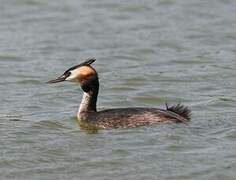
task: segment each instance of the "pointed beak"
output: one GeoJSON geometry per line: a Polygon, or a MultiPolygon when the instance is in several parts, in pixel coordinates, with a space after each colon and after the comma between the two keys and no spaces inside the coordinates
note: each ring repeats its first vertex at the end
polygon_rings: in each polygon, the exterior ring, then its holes
{"type": "Polygon", "coordinates": [[[64,75],[62,75],[55,79],[49,81],[46,83],[56,83],[65,81],[68,76],[67,76],[63,74],[64,75]]]}

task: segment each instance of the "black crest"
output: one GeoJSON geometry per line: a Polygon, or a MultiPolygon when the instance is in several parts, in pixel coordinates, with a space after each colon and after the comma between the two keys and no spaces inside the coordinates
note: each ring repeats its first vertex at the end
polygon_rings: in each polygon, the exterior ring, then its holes
{"type": "Polygon", "coordinates": [[[79,67],[84,66],[89,66],[94,62],[97,60],[94,58],[90,58],[81,63],[68,69],[65,73],[73,70],[79,67]]]}

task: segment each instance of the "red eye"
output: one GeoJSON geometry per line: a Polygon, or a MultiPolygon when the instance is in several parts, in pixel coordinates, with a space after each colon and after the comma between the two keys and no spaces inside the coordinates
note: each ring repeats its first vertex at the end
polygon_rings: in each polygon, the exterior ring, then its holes
{"type": "Polygon", "coordinates": [[[65,78],[69,77],[71,74],[71,72],[69,71],[67,71],[62,75],[66,77],[65,78]]]}

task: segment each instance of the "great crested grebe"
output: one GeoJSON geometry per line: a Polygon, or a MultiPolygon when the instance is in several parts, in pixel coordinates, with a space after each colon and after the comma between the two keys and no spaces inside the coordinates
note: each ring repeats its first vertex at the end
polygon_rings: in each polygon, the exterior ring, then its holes
{"type": "Polygon", "coordinates": [[[50,83],[56,83],[64,81],[70,81],[79,83],[81,87],[84,92],[77,116],[80,124],[87,123],[92,125],[99,129],[124,128],[130,128],[139,126],[148,125],[165,122],[168,123],[174,122],[175,123],[185,123],[189,121],[191,112],[189,108],[185,106],[179,104],[169,107],[166,104],[166,109],[150,108],[144,108],[136,107],[124,108],[110,109],[99,111],[97,111],[96,105],[99,88],[99,84],[98,75],[95,69],[91,65],[96,59],[87,59],[86,61],[67,70],[63,74],[57,78],[47,82],[50,83]]]}

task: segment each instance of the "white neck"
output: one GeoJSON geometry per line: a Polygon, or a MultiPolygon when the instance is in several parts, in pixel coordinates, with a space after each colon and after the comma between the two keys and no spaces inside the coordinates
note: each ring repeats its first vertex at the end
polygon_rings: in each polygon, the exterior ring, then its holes
{"type": "Polygon", "coordinates": [[[79,110],[77,116],[79,119],[84,118],[90,113],[95,112],[97,112],[96,106],[98,93],[99,88],[99,84],[97,76],[96,79],[92,82],[88,82],[91,84],[83,85],[81,86],[84,91],[81,103],[80,104],[79,110]]]}
{"type": "Polygon", "coordinates": [[[91,99],[91,95],[88,93],[84,92],[83,95],[81,103],[79,108],[78,115],[78,117],[80,113],[83,112],[87,112],[89,107],[89,104],[91,99]]]}

